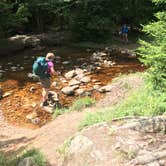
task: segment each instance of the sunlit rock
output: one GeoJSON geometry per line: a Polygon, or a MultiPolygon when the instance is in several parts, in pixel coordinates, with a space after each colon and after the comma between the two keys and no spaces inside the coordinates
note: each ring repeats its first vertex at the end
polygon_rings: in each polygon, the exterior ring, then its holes
{"type": "Polygon", "coordinates": [[[84,94],[85,93],[85,89],[77,89],[76,91],[76,95],[78,95],[79,96],[84,94]]]}
{"type": "Polygon", "coordinates": [[[33,92],[37,89],[35,87],[31,87],[30,90],[30,92],[33,92]]]}
{"type": "Polygon", "coordinates": [[[65,74],[65,78],[70,79],[74,77],[75,76],[76,76],[75,70],[71,70],[73,71],[70,71],[65,74]]]}
{"type": "Polygon", "coordinates": [[[7,97],[13,94],[13,92],[11,90],[10,92],[6,92],[3,94],[3,98],[7,97]]]}
{"type": "Polygon", "coordinates": [[[52,87],[56,87],[57,86],[57,82],[55,80],[51,85],[52,87]]]}
{"type": "Polygon", "coordinates": [[[86,76],[87,77],[83,77],[80,81],[84,83],[89,83],[91,81],[90,77],[86,76]]]}
{"type": "Polygon", "coordinates": [[[69,86],[80,85],[81,83],[81,82],[75,79],[73,79],[69,82],[69,86]]]}
{"type": "Polygon", "coordinates": [[[107,85],[102,87],[99,89],[99,92],[110,92],[111,91],[113,87],[111,85],[107,85]]]}
{"type": "Polygon", "coordinates": [[[73,95],[74,94],[74,90],[80,87],[77,85],[74,86],[61,88],[63,89],[61,90],[64,94],[69,95],[73,95]]]}
{"type": "Polygon", "coordinates": [[[70,63],[69,61],[66,61],[62,62],[62,64],[66,65],[70,63]]]}

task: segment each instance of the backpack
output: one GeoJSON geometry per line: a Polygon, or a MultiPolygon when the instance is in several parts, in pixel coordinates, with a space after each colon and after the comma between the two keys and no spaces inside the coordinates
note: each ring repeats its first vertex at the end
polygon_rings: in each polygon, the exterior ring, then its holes
{"type": "Polygon", "coordinates": [[[33,67],[33,73],[38,76],[40,77],[38,78],[44,78],[49,77],[49,74],[47,73],[48,69],[48,65],[46,59],[45,61],[45,57],[38,57],[36,61],[34,62],[33,67]]]}

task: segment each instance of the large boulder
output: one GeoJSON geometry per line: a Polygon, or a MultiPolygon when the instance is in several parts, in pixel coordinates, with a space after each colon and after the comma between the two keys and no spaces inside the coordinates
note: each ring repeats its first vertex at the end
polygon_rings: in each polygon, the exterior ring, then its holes
{"type": "Polygon", "coordinates": [[[64,94],[69,95],[73,95],[75,90],[76,89],[80,87],[77,85],[74,86],[61,88],[63,89],[61,90],[64,94]]]}
{"type": "Polygon", "coordinates": [[[80,85],[81,83],[81,82],[75,79],[73,79],[69,82],[69,86],[80,85]]]}
{"type": "Polygon", "coordinates": [[[65,74],[65,78],[68,79],[70,79],[74,77],[75,76],[76,76],[75,70],[72,70],[70,71],[65,74]]]}
{"type": "Polygon", "coordinates": [[[40,44],[40,39],[35,36],[31,35],[15,35],[17,36],[10,37],[9,40],[14,42],[18,41],[24,44],[25,47],[34,47],[40,44]]]}
{"type": "Polygon", "coordinates": [[[85,153],[90,152],[93,146],[93,142],[86,137],[82,135],[79,135],[75,137],[71,142],[69,149],[69,153],[71,154],[78,155],[80,153],[85,153]]]}

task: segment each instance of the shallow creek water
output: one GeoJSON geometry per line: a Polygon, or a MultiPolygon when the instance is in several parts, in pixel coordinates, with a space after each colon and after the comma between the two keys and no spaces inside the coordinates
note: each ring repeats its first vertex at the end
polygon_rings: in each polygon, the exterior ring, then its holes
{"type": "MultiPolygon", "coordinates": [[[[77,68],[83,68],[83,66],[93,66],[94,62],[91,58],[93,51],[87,51],[84,49],[77,49],[61,47],[56,48],[40,48],[40,50],[35,50],[33,49],[29,50],[25,50],[20,53],[13,55],[2,57],[0,59],[0,69],[3,75],[1,79],[0,86],[4,93],[7,92],[12,92],[9,96],[3,98],[0,102],[0,109],[7,120],[11,123],[15,125],[34,128],[41,126],[51,120],[51,115],[43,110],[38,108],[36,110],[35,104],[41,102],[41,86],[37,83],[28,78],[27,74],[32,71],[32,65],[37,56],[44,56],[48,52],[54,52],[56,56],[55,65],[55,70],[57,71],[57,75],[52,78],[52,81],[57,81],[57,86],[50,89],[58,93],[61,105],[65,107],[70,106],[75,99],[79,98],[79,96],[68,96],[64,95],[61,91],[62,87],[68,85],[60,80],[64,79],[64,74],[67,72],[77,68]],[[40,120],[37,126],[29,122],[26,117],[30,113],[35,111],[37,112],[37,116],[40,120]],[[31,87],[35,88],[34,92],[30,91],[31,87]]],[[[90,72],[87,72],[91,79],[92,80],[97,80],[98,84],[101,86],[108,84],[111,80],[119,75],[119,74],[128,73],[139,71],[143,71],[144,69],[141,65],[136,58],[130,58],[118,55],[109,58],[116,63],[110,67],[103,66],[90,72]]],[[[92,81],[87,84],[82,86],[87,92],[90,92],[91,96],[97,100],[103,97],[103,94],[99,93],[98,91],[93,89],[94,83],[96,81],[92,81]]]]}

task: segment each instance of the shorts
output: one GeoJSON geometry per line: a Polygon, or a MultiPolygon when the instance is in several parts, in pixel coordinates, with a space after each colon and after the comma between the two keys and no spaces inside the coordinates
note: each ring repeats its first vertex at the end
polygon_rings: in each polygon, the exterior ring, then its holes
{"type": "Polygon", "coordinates": [[[40,79],[41,84],[43,88],[48,88],[46,89],[50,88],[51,83],[50,78],[42,78],[44,79],[40,79]]]}

